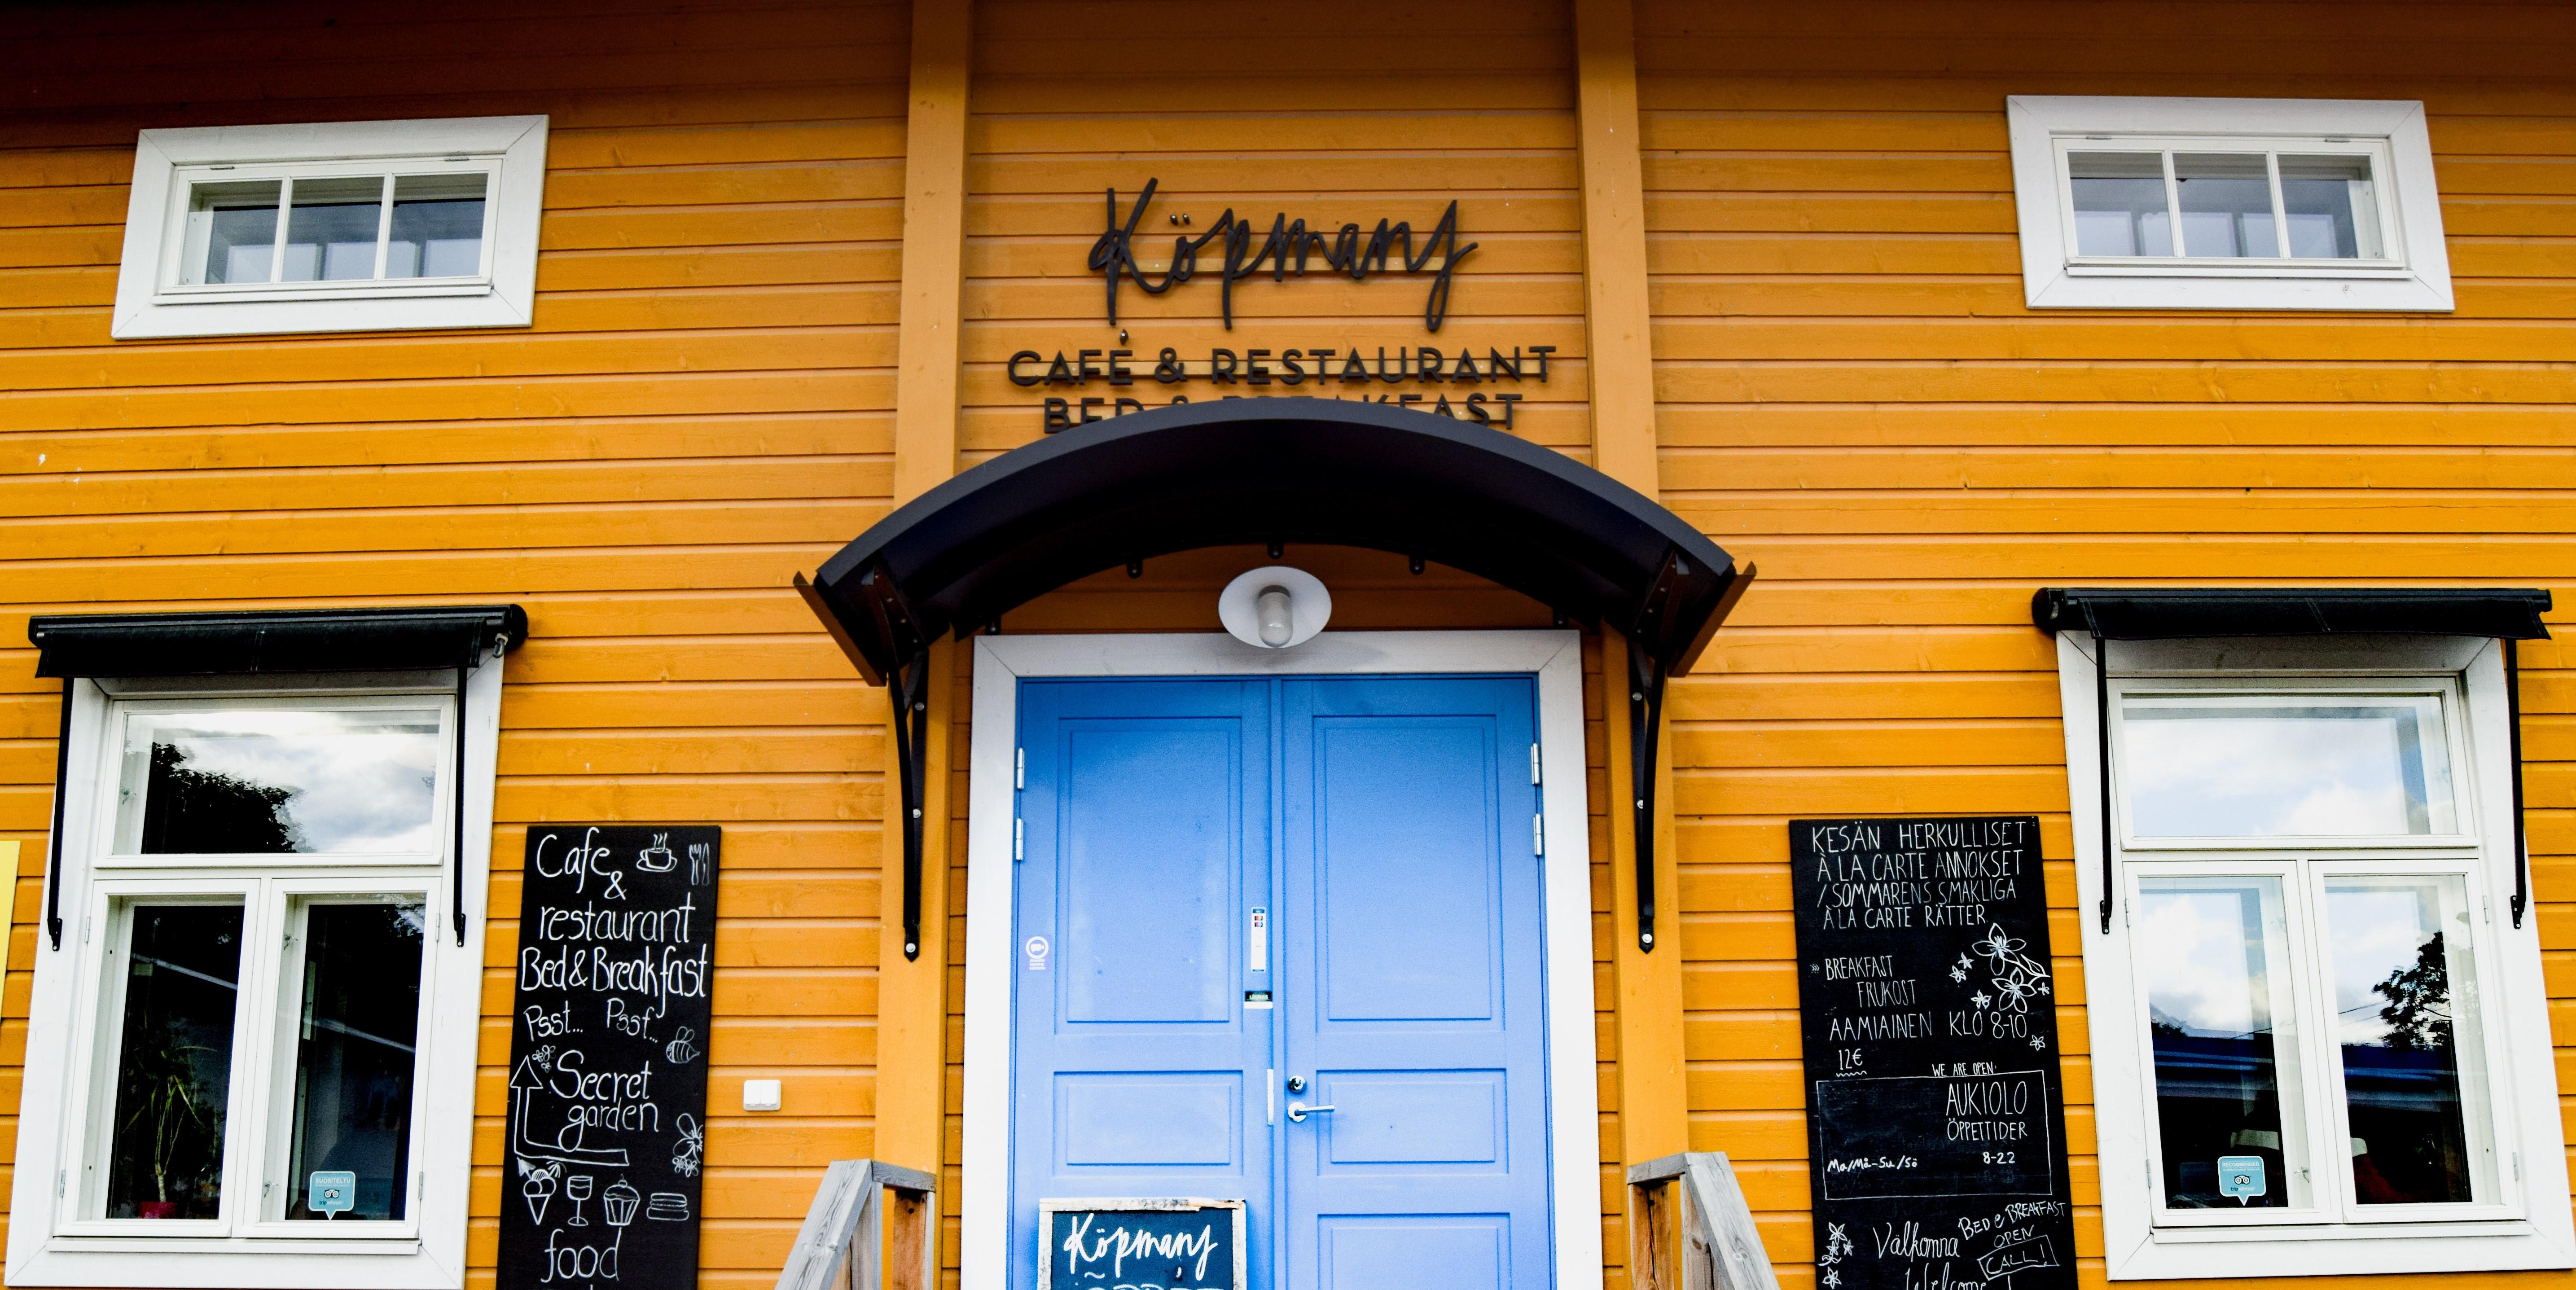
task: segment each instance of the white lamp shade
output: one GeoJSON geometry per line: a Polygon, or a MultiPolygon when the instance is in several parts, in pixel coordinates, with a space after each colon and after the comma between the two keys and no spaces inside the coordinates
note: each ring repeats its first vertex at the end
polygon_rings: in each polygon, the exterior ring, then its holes
{"type": "Polygon", "coordinates": [[[1218,609],[1221,622],[1229,634],[1259,649],[1286,649],[1308,641],[1323,630],[1331,614],[1331,595],[1323,583],[1313,575],[1291,566],[1275,565],[1252,569],[1233,579],[1220,594],[1218,609]],[[1275,644],[1263,639],[1260,602],[1264,593],[1275,588],[1285,592],[1289,599],[1288,629],[1284,641],[1275,644]]]}

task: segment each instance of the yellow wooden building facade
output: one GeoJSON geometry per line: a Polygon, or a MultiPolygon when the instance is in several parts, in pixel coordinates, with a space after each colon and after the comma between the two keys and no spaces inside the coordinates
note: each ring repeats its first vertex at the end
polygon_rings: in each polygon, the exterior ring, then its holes
{"type": "MultiPolygon", "coordinates": [[[[700,1283],[771,1285],[827,1161],[874,1156],[962,1183],[971,649],[935,652],[922,956],[902,955],[886,690],[866,684],[791,586],[896,505],[1045,433],[1047,387],[1015,383],[1015,353],[1434,346],[1552,354],[1508,428],[1655,498],[1761,573],[1667,706],[1663,953],[1634,944],[1621,641],[1584,636],[1603,1243],[1609,1285],[1626,1285],[1625,1166],[1687,1149],[1728,1154],[1783,1286],[1816,1285],[1786,821],[1815,816],[2036,814],[2052,907],[2080,1280],[2106,1277],[2069,760],[2057,644],[2030,622],[2033,592],[2052,586],[2562,587],[2576,574],[2576,331],[2576,9],[2557,5],[1822,0],[1794,6],[1632,0],[1436,0],[1345,10],[1098,0],[467,3],[430,9],[165,1],[0,12],[0,637],[0,838],[18,844],[0,1094],[20,1138],[58,1113],[19,1103],[52,826],[60,700],[18,625],[32,615],[519,603],[530,635],[503,665],[465,1283],[495,1275],[520,855],[532,823],[707,822],[724,826],[700,1283]],[[2013,95],[2420,102],[2447,259],[2444,307],[2031,307],[2017,203],[2013,95]],[[139,130],[543,115],[547,119],[530,325],[148,338],[114,335],[139,130]],[[1181,216],[1431,225],[1454,200],[1465,259],[1436,337],[1424,331],[1422,277],[1245,279],[1224,325],[1215,281],[1123,298],[1113,327],[1091,267],[1106,191],[1128,204],[1151,179],[1158,238],[1181,216]],[[735,1112],[741,1083],[780,1080],[778,1112],[735,1112]]],[[[2520,739],[2538,944],[2553,1022],[2568,1006],[2576,694],[2555,641],[2520,646],[2520,739]]],[[[1264,553],[1227,546],[1103,570],[1006,614],[1003,634],[1215,631],[1217,590],[1264,553]]],[[[1382,551],[1291,552],[1335,589],[1334,630],[1550,628],[1551,608],[1500,585],[1382,551]]],[[[2466,1273],[2481,1284],[2563,1282],[2543,1270],[2466,1273]]],[[[964,1236],[950,1209],[942,1254],[954,1277],[964,1236]]]]}

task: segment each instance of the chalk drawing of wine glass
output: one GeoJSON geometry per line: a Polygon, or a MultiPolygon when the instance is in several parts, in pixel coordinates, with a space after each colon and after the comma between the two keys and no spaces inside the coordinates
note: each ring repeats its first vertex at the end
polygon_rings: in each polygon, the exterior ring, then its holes
{"type": "Polygon", "coordinates": [[[636,867],[642,871],[659,873],[672,871],[676,867],[677,857],[667,846],[668,833],[653,834],[652,844],[639,852],[636,867]]]}
{"type": "Polygon", "coordinates": [[[573,1212],[567,1220],[567,1227],[585,1227],[590,1225],[582,1212],[582,1206],[594,1192],[594,1177],[586,1174],[575,1174],[564,1179],[564,1193],[573,1205],[573,1212]]]}

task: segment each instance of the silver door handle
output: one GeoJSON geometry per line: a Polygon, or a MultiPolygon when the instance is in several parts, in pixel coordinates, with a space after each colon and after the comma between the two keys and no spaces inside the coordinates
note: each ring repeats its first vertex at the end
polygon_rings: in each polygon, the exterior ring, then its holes
{"type": "Polygon", "coordinates": [[[1316,1105],[1312,1106],[1296,1101],[1291,1101],[1287,1108],[1287,1118],[1292,1122],[1303,1122],[1309,1114],[1335,1111],[1336,1107],[1329,1105],[1316,1105]]]}

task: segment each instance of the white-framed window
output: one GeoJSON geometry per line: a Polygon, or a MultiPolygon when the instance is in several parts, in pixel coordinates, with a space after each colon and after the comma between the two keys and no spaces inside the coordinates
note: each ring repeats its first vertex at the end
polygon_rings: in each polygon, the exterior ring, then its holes
{"type": "Polygon", "coordinates": [[[2026,299],[2031,308],[2122,308],[2448,311],[2453,299],[2423,107],[2415,101],[2011,96],[2008,115],[2026,299]]]}
{"type": "Polygon", "coordinates": [[[2109,683],[2097,697],[2096,640],[2072,631],[2059,639],[2109,1275],[2113,1280],[2576,1267],[2576,1249],[2536,924],[2515,928],[2511,758],[2500,644],[2450,637],[2111,642],[2109,683]],[[2098,710],[2109,716],[2112,917],[2107,930],[2092,916],[2105,892],[2098,710]]]}
{"type": "Polygon", "coordinates": [[[112,333],[118,339],[269,333],[530,325],[548,118],[501,117],[147,130],[140,132],[112,333]]]}
{"type": "Polygon", "coordinates": [[[462,1286],[494,751],[501,667],[470,671],[461,733],[454,671],[75,682],[65,767],[60,949],[39,942],[6,1273],[11,1285],[402,1287],[447,1290],[462,1286]],[[454,855],[458,802],[465,804],[465,856],[454,855]],[[455,903],[461,890],[471,906],[460,929],[455,903]]]}

